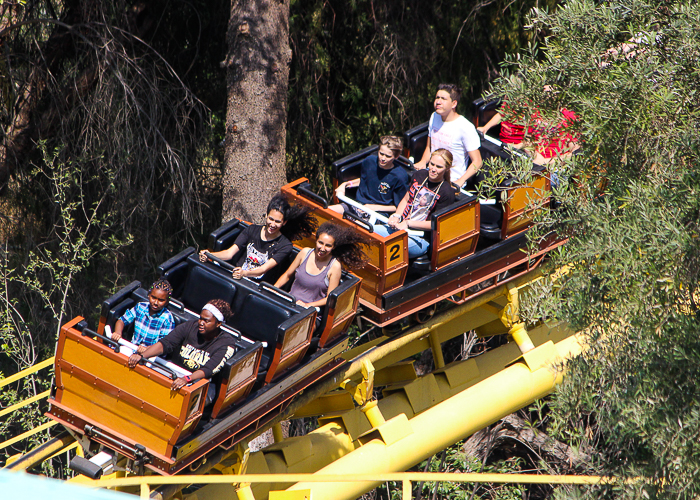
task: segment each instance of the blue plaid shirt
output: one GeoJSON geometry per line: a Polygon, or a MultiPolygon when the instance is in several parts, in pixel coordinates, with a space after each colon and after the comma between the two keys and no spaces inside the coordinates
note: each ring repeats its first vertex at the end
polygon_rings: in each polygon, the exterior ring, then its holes
{"type": "Polygon", "coordinates": [[[135,321],[133,338],[132,342],[137,345],[144,344],[147,346],[153,345],[170,332],[175,326],[172,315],[169,310],[165,307],[154,315],[151,315],[149,311],[149,303],[142,302],[137,304],[134,308],[127,310],[120,319],[125,326],[130,324],[135,321]]]}

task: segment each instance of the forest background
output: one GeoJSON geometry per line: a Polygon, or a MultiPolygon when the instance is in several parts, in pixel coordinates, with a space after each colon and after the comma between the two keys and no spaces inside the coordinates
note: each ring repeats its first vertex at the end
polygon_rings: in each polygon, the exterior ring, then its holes
{"type": "MultiPolygon", "coordinates": [[[[16,372],[52,355],[60,324],[79,314],[95,323],[101,300],[136,278],[146,283],[155,278],[155,266],[189,245],[205,245],[208,232],[222,223],[223,162],[227,96],[226,61],[231,2],[227,0],[116,0],[24,0],[0,2],[0,120],[4,132],[0,146],[0,274],[0,370],[4,375],[16,372]]],[[[462,109],[496,77],[500,60],[533,42],[523,28],[527,12],[541,1],[437,1],[428,8],[416,0],[388,1],[363,0],[349,1],[291,0],[289,19],[290,62],[286,135],[287,180],[307,176],[322,194],[330,191],[330,162],[376,142],[382,134],[400,133],[428,119],[436,85],[443,81],[459,83],[465,90],[462,109]]],[[[37,423],[31,409],[0,422],[0,437],[15,435],[37,423]]],[[[45,390],[46,381],[34,379],[0,395],[3,406],[45,390]]]]}
{"type": "MultiPolygon", "coordinates": [[[[518,116],[539,115],[555,124],[562,105],[574,108],[581,119],[573,127],[586,152],[561,165],[560,209],[539,221],[533,236],[553,230],[570,238],[566,246],[551,256],[552,270],[566,263],[569,273],[555,282],[546,280],[522,307],[529,319],[563,320],[589,334],[591,351],[571,365],[566,384],[549,404],[533,407],[527,417],[565,443],[564,456],[584,459],[552,466],[530,451],[528,465],[552,472],[571,471],[636,479],[628,485],[589,490],[555,490],[554,495],[642,498],[693,498],[700,494],[700,414],[697,286],[700,282],[699,111],[700,9],[694,1],[570,0],[557,7],[556,2],[492,0],[421,3],[414,1],[293,1],[289,3],[290,58],[286,134],[286,179],[307,176],[319,192],[330,193],[329,162],[373,143],[385,133],[399,133],[428,119],[436,83],[452,80],[465,88],[462,111],[495,80],[501,69],[519,77],[499,80],[496,86],[518,116]],[[625,54],[623,44],[634,39],[637,47],[625,54]]],[[[0,148],[0,253],[0,372],[8,375],[51,355],[60,323],[81,314],[94,324],[101,299],[134,279],[150,282],[156,265],[187,245],[204,245],[207,233],[222,222],[226,119],[230,1],[35,0],[0,3],[0,119],[4,131],[0,148]]],[[[0,393],[3,407],[47,389],[49,381],[35,376],[0,393]]],[[[15,435],[39,423],[35,406],[0,421],[0,439],[15,435]]],[[[503,498],[547,497],[553,490],[528,491],[510,488],[497,491],[453,490],[440,495],[467,498],[475,494],[503,498]]],[[[466,467],[463,454],[450,452],[422,467],[466,467]]],[[[497,428],[487,429],[487,440],[515,438],[497,428]]],[[[504,468],[523,470],[515,454],[504,468]]]]}

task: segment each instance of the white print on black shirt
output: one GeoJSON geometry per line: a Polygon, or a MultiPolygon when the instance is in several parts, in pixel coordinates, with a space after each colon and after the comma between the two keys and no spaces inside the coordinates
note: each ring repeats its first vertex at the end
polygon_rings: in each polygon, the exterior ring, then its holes
{"type": "Polygon", "coordinates": [[[210,355],[208,352],[198,349],[191,345],[189,344],[181,346],[180,355],[186,367],[193,371],[206,364],[210,360],[210,355]]]}
{"type": "Polygon", "coordinates": [[[263,253],[257,250],[253,245],[253,243],[248,243],[247,248],[247,253],[245,261],[242,267],[243,270],[250,270],[255,269],[261,266],[267,262],[269,257],[267,251],[263,253]]]}
{"type": "MultiPolygon", "coordinates": [[[[183,364],[191,371],[195,371],[205,365],[210,360],[210,353],[196,348],[190,344],[181,346],[180,355],[183,361],[183,364]]],[[[211,373],[215,374],[219,371],[227,359],[229,359],[235,352],[231,346],[228,346],[226,353],[218,366],[213,369],[211,373]]]]}

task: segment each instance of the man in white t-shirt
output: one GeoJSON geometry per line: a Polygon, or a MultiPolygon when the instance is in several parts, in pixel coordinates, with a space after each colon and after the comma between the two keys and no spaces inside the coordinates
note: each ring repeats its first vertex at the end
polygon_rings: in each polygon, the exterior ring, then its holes
{"type": "Polygon", "coordinates": [[[461,89],[454,84],[439,84],[434,103],[435,111],[431,116],[429,123],[427,144],[421,160],[415,164],[415,169],[424,169],[432,151],[442,148],[449,150],[453,156],[453,162],[451,170],[451,181],[461,187],[466,181],[477,173],[483,163],[480,151],[480,140],[474,125],[455,111],[461,96],[461,89]]]}

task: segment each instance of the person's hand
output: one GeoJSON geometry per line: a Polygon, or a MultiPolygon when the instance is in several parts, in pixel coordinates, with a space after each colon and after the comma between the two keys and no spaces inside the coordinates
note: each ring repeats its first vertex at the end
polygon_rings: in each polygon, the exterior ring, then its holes
{"type": "Polygon", "coordinates": [[[135,353],[130,356],[128,361],[128,365],[130,368],[134,368],[139,362],[142,358],[141,354],[137,353],[135,353]]]}
{"type": "Polygon", "coordinates": [[[337,194],[335,195],[345,196],[345,191],[346,187],[348,187],[349,182],[345,182],[343,183],[342,183],[337,187],[335,193],[337,194]]]}
{"type": "Polygon", "coordinates": [[[241,267],[234,267],[232,271],[232,275],[234,279],[241,279],[243,276],[243,271],[241,267]]]}
{"type": "Polygon", "coordinates": [[[172,382],[171,389],[174,390],[178,390],[186,385],[187,383],[186,379],[182,377],[178,377],[172,382]]]}
{"type": "Polygon", "coordinates": [[[397,228],[397,224],[399,224],[400,220],[399,216],[395,214],[392,214],[388,219],[388,225],[392,228],[397,228]]]}
{"type": "Polygon", "coordinates": [[[485,134],[487,130],[485,126],[481,126],[476,128],[477,131],[483,133],[481,134],[485,134]]]}
{"type": "Polygon", "coordinates": [[[407,230],[408,228],[408,221],[406,220],[400,222],[395,225],[395,228],[401,230],[407,230]]]}
{"type": "Polygon", "coordinates": [[[116,342],[118,342],[122,337],[121,332],[114,331],[112,334],[111,339],[116,342]]]}
{"type": "Polygon", "coordinates": [[[206,257],[205,252],[207,252],[207,250],[200,250],[199,254],[199,258],[200,262],[206,262],[207,258],[206,257]]]}
{"type": "Polygon", "coordinates": [[[136,352],[141,355],[143,355],[143,354],[147,348],[148,347],[144,344],[142,344],[137,347],[137,351],[136,352]]]}
{"type": "Polygon", "coordinates": [[[310,307],[307,304],[299,300],[297,300],[296,303],[298,305],[307,308],[305,307],[310,307]]]}
{"type": "Polygon", "coordinates": [[[414,168],[417,170],[421,170],[426,168],[426,162],[422,161],[420,161],[414,164],[414,168]]]}

